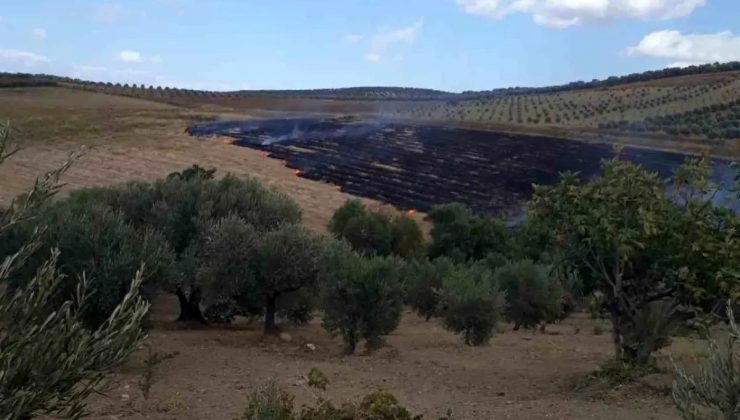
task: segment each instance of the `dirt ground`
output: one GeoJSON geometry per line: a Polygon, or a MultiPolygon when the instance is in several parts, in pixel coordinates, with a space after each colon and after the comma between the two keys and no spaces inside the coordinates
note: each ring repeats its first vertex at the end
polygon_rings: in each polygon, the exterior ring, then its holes
{"type": "Polygon", "coordinates": [[[111,376],[103,396],[96,397],[91,404],[94,419],[233,419],[243,411],[247,393],[255,387],[274,379],[294,396],[298,405],[313,403],[319,395],[306,386],[304,376],[310,368],[319,368],[331,382],[323,396],[336,403],[357,399],[370,392],[380,390],[393,392],[405,406],[428,419],[437,419],[451,409],[456,419],[672,419],[677,417],[667,394],[670,378],[661,376],[615,389],[602,385],[590,385],[584,389],[575,388],[612,355],[609,334],[594,335],[594,328],[599,322],[580,315],[548,328],[547,333],[513,332],[509,325],[486,346],[474,348],[465,346],[459,337],[445,330],[434,320],[427,322],[407,310],[400,326],[387,340],[387,346],[374,353],[343,357],[341,340],[329,338],[317,319],[306,327],[284,327],[291,337],[290,342],[263,337],[259,325],[246,325],[225,329],[184,329],[171,322],[177,315],[176,300],[165,295],[158,301],[153,313],[155,327],[149,341],[154,351],[165,354],[177,352],[175,356],[157,366],[149,400],[144,400],[139,384],[143,370],[142,354],[138,354],[122,371],[111,376]],[[309,350],[306,344],[316,345],[316,351],[309,350]]]}

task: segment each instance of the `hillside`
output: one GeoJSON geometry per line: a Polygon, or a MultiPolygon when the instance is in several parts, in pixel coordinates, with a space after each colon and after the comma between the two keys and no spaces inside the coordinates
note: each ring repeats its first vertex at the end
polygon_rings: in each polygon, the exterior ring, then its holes
{"type": "Polygon", "coordinates": [[[573,82],[565,85],[533,88],[518,87],[476,92],[452,93],[428,89],[388,87],[363,87],[336,89],[215,92],[152,86],[100,83],[47,75],[0,74],[0,87],[29,86],[57,86],[146,99],[191,108],[215,107],[220,110],[242,111],[311,112],[373,116],[439,124],[469,126],[476,128],[621,144],[694,153],[710,152],[715,155],[740,157],[740,62],[674,69],[667,69],[585,82],[573,82]]]}

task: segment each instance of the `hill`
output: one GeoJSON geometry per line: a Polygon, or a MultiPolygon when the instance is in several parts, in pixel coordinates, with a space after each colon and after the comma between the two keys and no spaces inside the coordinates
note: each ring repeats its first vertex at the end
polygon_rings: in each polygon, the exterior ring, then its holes
{"type": "Polygon", "coordinates": [[[521,133],[623,144],[693,153],[709,152],[715,155],[740,157],[740,68],[740,62],[666,69],[585,82],[579,81],[557,86],[527,88],[517,87],[484,91],[453,93],[429,89],[393,87],[361,87],[334,89],[296,90],[250,90],[220,92],[149,86],[92,82],[56,76],[0,73],[0,87],[56,86],[145,99],[191,108],[216,107],[221,110],[353,114],[521,133]]]}

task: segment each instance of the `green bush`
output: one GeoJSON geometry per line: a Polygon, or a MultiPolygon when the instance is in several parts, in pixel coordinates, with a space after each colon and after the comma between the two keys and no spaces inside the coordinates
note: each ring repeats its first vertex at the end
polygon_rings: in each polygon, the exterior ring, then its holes
{"type": "Polygon", "coordinates": [[[389,257],[379,257],[365,258],[352,253],[347,245],[342,243],[329,247],[323,258],[320,274],[322,307],[323,311],[323,326],[332,336],[340,335],[345,343],[347,354],[353,353],[360,338],[365,339],[367,349],[371,350],[382,345],[382,336],[387,335],[395,329],[400,321],[404,295],[399,277],[401,271],[399,262],[389,257]]]}
{"type": "Polygon", "coordinates": [[[492,272],[480,265],[468,266],[460,266],[444,279],[444,285],[441,296],[440,305],[445,327],[450,330],[462,334],[464,340],[467,345],[481,345],[486,343],[490,340],[501,317],[505,304],[505,295],[494,282],[492,272]]]}
{"type": "Polygon", "coordinates": [[[506,293],[507,309],[507,318],[515,324],[514,329],[518,331],[519,327],[532,328],[543,322],[552,322],[560,315],[564,296],[562,285],[549,275],[549,267],[539,265],[528,259],[516,262],[510,263],[496,270],[494,274],[495,282],[500,285],[506,293]]]}
{"type": "Polygon", "coordinates": [[[283,390],[275,382],[271,382],[249,393],[247,401],[247,407],[241,418],[243,420],[295,420],[293,412],[294,405],[292,396],[283,390]]]}
{"type": "Polygon", "coordinates": [[[421,420],[422,416],[413,416],[392,394],[385,392],[376,392],[363,397],[359,403],[345,403],[338,407],[326,400],[320,398],[314,406],[304,406],[299,413],[295,413],[293,397],[273,383],[268,384],[255,390],[248,396],[247,407],[241,419],[246,420],[421,420]]]}
{"type": "Polygon", "coordinates": [[[407,284],[406,288],[408,302],[416,311],[420,315],[424,317],[428,320],[439,313],[439,299],[443,286],[444,280],[455,268],[450,260],[445,257],[430,261],[416,261],[409,263],[406,270],[407,284]]]}

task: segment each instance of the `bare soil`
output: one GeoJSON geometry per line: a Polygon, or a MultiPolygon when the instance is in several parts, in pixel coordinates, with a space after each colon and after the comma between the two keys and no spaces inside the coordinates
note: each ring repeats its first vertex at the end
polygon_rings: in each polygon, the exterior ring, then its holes
{"type": "Polygon", "coordinates": [[[163,296],[157,303],[153,314],[155,327],[149,341],[155,352],[178,354],[157,366],[149,400],[144,399],[139,384],[143,370],[142,353],[133,358],[125,368],[110,377],[104,395],[93,398],[91,409],[95,419],[234,419],[243,411],[247,394],[255,387],[273,380],[295,396],[297,406],[314,403],[320,395],[336,403],[358,399],[370,392],[380,390],[392,392],[407,407],[429,419],[440,418],[451,408],[456,419],[673,419],[677,416],[666,393],[671,378],[660,376],[617,388],[601,384],[577,387],[612,355],[609,334],[594,335],[594,325],[601,324],[580,314],[558,325],[549,326],[546,333],[525,331],[513,332],[508,324],[486,347],[466,347],[460,338],[447,331],[436,321],[427,322],[407,310],[399,327],[388,339],[385,347],[371,354],[343,355],[341,341],[328,336],[317,320],[304,327],[283,326],[291,341],[263,336],[259,325],[238,325],[223,329],[181,327],[170,321],[176,317],[176,301],[170,296],[163,296]],[[331,381],[325,393],[307,388],[304,375],[314,366],[324,372],[331,381]],[[314,352],[306,344],[314,344],[314,352]]]}

